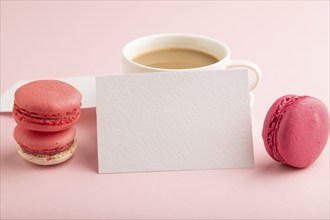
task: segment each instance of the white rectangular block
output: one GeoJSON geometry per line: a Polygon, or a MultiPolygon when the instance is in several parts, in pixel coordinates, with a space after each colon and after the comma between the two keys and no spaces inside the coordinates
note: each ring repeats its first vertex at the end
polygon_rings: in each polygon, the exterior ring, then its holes
{"type": "Polygon", "coordinates": [[[202,169],[237,168],[253,167],[254,163],[247,70],[208,70],[202,71],[173,72],[96,76],[96,84],[97,128],[99,173],[181,170],[202,169]]]}

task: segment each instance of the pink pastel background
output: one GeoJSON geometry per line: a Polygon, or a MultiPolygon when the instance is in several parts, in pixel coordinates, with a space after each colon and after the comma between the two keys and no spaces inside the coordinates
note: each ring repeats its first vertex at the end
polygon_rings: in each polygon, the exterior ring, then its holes
{"type": "Polygon", "coordinates": [[[264,149],[261,134],[263,119],[272,101],[285,94],[311,95],[323,100],[329,107],[329,2],[305,1],[284,2],[240,1],[232,2],[164,1],[160,2],[64,1],[1,1],[1,94],[18,80],[29,79],[102,74],[121,73],[121,48],[129,41],[138,37],[156,33],[179,32],[199,34],[215,38],[227,43],[232,50],[232,58],[255,61],[262,69],[263,73],[262,82],[255,91],[255,104],[252,110],[254,149],[256,164],[255,169],[239,169],[118,174],[97,174],[97,155],[95,109],[84,110],[78,128],[79,149],[71,160],[61,165],[50,167],[39,167],[25,161],[18,156],[12,134],[15,124],[10,114],[1,114],[1,219],[109,219],[113,218],[150,219],[329,219],[329,145],[318,159],[310,168],[300,170],[289,168],[272,161],[264,149]]]}

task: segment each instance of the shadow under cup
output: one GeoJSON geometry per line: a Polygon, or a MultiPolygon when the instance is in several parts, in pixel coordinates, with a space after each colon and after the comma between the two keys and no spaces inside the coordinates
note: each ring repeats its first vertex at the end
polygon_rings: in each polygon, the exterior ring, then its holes
{"type": "Polygon", "coordinates": [[[214,70],[218,69],[221,70],[240,67],[252,69],[256,74],[256,80],[250,84],[250,105],[253,106],[254,101],[254,97],[251,91],[256,87],[259,81],[261,74],[260,70],[256,64],[248,61],[234,61],[230,60],[231,54],[229,47],[223,43],[214,39],[198,35],[184,34],[160,34],[143,37],[129,42],[123,49],[122,53],[123,69],[124,73],[139,73],[156,72],[173,71],[196,70],[214,70]],[[194,61],[187,65],[187,59],[194,61]],[[178,60],[180,62],[173,63],[178,60]]]}

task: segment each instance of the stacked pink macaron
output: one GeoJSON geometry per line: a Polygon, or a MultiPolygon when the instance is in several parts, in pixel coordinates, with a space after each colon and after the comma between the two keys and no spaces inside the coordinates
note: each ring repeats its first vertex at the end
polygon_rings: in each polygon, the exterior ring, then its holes
{"type": "Polygon", "coordinates": [[[52,165],[61,163],[72,157],[77,147],[77,142],[75,137],[76,131],[74,124],[78,121],[80,114],[81,101],[82,97],[79,91],[69,84],[55,80],[38,80],[26,84],[20,87],[15,93],[15,97],[13,111],[13,115],[17,125],[14,131],[14,139],[16,140],[18,153],[25,159],[33,163],[41,165],[52,165]]]}

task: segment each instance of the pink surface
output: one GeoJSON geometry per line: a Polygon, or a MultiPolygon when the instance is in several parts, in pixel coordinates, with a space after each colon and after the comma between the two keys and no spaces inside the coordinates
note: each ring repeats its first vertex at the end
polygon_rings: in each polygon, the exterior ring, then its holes
{"type": "Polygon", "coordinates": [[[312,164],[316,160],[323,150],[327,142],[329,131],[329,123],[328,110],[321,100],[308,96],[303,96],[287,95],[276,100],[269,110],[266,116],[263,127],[262,136],[268,154],[275,160],[294,167],[300,168],[304,168],[312,164]]]}
{"type": "Polygon", "coordinates": [[[329,2],[282,2],[191,2],[187,1],[173,2],[141,2],[37,1],[1,1],[1,94],[18,80],[32,78],[121,73],[121,49],[128,41],[144,35],[168,32],[186,32],[204,35],[218,39],[228,44],[232,51],[233,58],[251,60],[260,65],[264,75],[261,85],[255,89],[255,104],[252,110],[254,149],[256,164],[255,169],[238,169],[199,171],[162,172],[104,175],[97,174],[97,158],[95,109],[84,110],[77,126],[77,136],[80,144],[73,158],[59,166],[41,167],[29,163],[20,158],[16,151],[12,134],[15,124],[10,114],[1,114],[1,219],[35,219],[60,218],[71,219],[152,218],[219,219],[223,218],[260,219],[329,219],[329,144],[317,161],[310,168],[299,170],[288,168],[272,160],[264,149],[261,134],[263,121],[268,109],[277,98],[285,94],[309,95],[319,98],[329,106],[329,2]]]}

